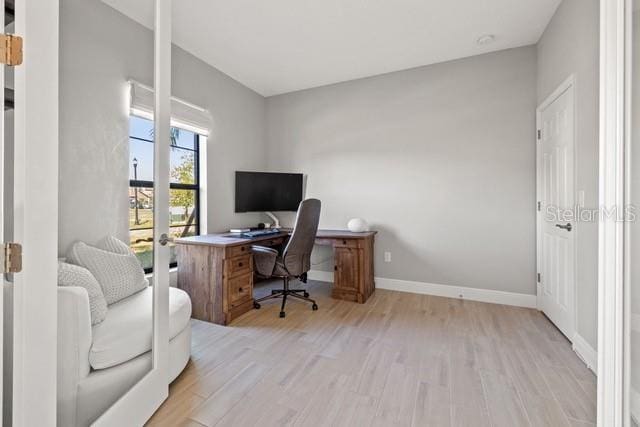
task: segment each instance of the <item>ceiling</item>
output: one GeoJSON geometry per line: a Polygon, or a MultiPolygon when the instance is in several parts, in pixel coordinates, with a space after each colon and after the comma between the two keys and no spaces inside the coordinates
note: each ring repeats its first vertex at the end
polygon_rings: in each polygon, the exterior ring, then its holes
{"type": "MultiPolygon", "coordinates": [[[[562,0],[248,0],[190,0],[173,2],[173,42],[182,48],[264,96],[268,96],[411,68],[494,51],[536,43],[562,0]],[[496,35],[493,43],[478,45],[476,39],[487,34],[496,35]]],[[[119,11],[150,28],[153,22],[152,1],[102,0],[119,11]]]]}

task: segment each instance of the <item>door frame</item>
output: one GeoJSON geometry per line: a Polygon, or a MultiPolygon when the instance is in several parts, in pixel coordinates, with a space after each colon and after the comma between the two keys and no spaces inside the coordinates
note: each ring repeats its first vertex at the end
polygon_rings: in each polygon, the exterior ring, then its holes
{"type": "MultiPolygon", "coordinates": [[[[544,218],[544,212],[538,209],[538,204],[541,200],[542,166],[542,148],[539,140],[537,134],[541,129],[541,119],[542,111],[551,105],[554,101],[571,88],[573,88],[572,100],[573,106],[573,156],[572,154],[573,167],[574,201],[578,202],[577,191],[577,164],[578,164],[576,144],[577,144],[576,95],[576,79],[575,74],[571,73],[536,109],[536,134],[535,138],[536,150],[536,263],[536,268],[537,274],[541,274],[542,268],[541,262],[542,258],[542,229],[544,218]]],[[[569,341],[573,343],[576,332],[577,318],[577,278],[578,262],[577,251],[578,245],[577,243],[580,229],[577,217],[575,221],[573,240],[574,238],[573,251],[573,263],[572,267],[573,273],[573,295],[571,319],[571,327],[569,341]]],[[[536,299],[537,309],[541,311],[541,296],[542,286],[536,276],[536,299]]]]}
{"type": "MultiPolygon", "coordinates": [[[[600,63],[599,196],[600,209],[624,211],[625,193],[625,145],[629,136],[628,132],[630,63],[627,59],[630,52],[631,18],[632,5],[630,0],[600,0],[600,63]]],[[[625,315],[624,280],[624,223],[601,215],[599,223],[598,290],[598,351],[597,418],[599,427],[623,427],[629,413],[626,399],[624,375],[625,345],[625,315]]]]}

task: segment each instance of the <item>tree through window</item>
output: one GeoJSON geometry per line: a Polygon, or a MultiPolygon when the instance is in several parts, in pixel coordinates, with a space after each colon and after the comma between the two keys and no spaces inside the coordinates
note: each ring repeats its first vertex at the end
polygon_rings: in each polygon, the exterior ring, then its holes
{"type": "MultiPolygon", "coordinates": [[[[154,129],[152,121],[135,116],[130,116],[130,164],[129,213],[130,245],[136,255],[140,260],[146,272],[152,271],[153,265],[153,151],[154,129]]],[[[199,149],[200,135],[193,132],[172,126],[171,131],[170,176],[170,204],[168,212],[170,216],[170,233],[172,237],[185,237],[199,234],[199,149]]],[[[176,265],[175,247],[170,243],[171,267],[176,265]]]]}

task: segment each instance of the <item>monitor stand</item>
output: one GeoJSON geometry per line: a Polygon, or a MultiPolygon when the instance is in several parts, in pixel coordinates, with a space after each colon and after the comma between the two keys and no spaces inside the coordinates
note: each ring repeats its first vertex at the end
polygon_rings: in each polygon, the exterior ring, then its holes
{"type": "Polygon", "coordinates": [[[278,218],[271,212],[268,211],[264,213],[273,220],[273,223],[272,228],[280,228],[280,223],[278,218]]]}

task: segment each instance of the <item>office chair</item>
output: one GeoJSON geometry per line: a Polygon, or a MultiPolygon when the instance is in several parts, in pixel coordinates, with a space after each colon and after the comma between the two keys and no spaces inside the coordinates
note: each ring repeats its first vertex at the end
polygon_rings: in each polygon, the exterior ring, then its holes
{"type": "Polygon", "coordinates": [[[254,305],[255,309],[260,309],[260,302],[269,299],[282,297],[282,302],[280,314],[281,319],[285,317],[285,306],[288,296],[312,303],[312,308],[315,312],[318,308],[316,302],[309,298],[309,294],[303,289],[289,289],[289,280],[296,277],[306,284],[306,276],[311,264],[310,259],[318,227],[321,206],[321,202],[316,199],[308,199],[301,202],[298,209],[295,225],[291,236],[281,256],[276,249],[259,246],[252,246],[252,250],[255,268],[258,275],[264,278],[269,278],[273,277],[282,278],[284,283],[284,289],[273,290],[271,295],[255,300],[254,305]]]}

